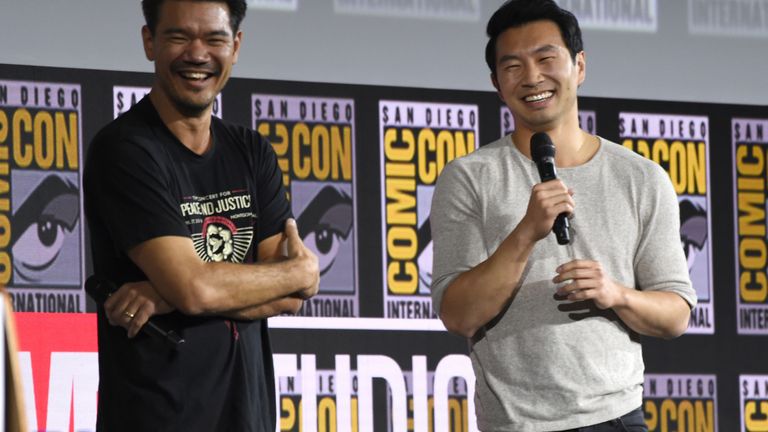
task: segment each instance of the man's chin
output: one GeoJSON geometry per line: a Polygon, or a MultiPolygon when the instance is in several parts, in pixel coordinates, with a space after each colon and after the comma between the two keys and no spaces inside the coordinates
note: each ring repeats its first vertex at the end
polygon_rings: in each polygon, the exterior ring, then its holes
{"type": "Polygon", "coordinates": [[[186,116],[192,117],[196,117],[201,115],[205,113],[212,105],[214,100],[213,99],[202,101],[198,101],[178,99],[173,101],[176,108],[179,112],[186,116]]]}

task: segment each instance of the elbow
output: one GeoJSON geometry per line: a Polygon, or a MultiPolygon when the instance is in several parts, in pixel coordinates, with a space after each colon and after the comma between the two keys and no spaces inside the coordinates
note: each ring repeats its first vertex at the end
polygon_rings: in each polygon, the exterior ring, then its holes
{"type": "Polygon", "coordinates": [[[686,303],[686,307],[681,309],[675,318],[660,330],[660,334],[658,336],[664,339],[668,340],[676,338],[684,334],[688,328],[690,317],[690,309],[686,303]]]}
{"type": "Polygon", "coordinates": [[[174,292],[177,293],[173,302],[176,309],[185,315],[195,316],[196,315],[204,315],[216,312],[215,303],[215,299],[212,294],[214,291],[198,278],[192,278],[189,282],[178,285],[185,285],[174,288],[174,292]]]}
{"type": "Polygon", "coordinates": [[[665,334],[662,335],[663,338],[668,340],[676,338],[684,334],[687,329],[689,324],[690,314],[686,313],[682,318],[677,320],[674,324],[669,326],[666,330],[665,334]]]}
{"type": "Polygon", "coordinates": [[[479,329],[479,326],[475,326],[465,320],[461,319],[461,317],[451,317],[449,314],[441,313],[440,318],[447,331],[451,333],[468,339],[473,337],[479,329]]]}

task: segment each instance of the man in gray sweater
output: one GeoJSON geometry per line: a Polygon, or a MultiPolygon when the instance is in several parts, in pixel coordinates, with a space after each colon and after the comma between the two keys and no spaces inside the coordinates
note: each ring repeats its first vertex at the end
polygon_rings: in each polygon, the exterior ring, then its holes
{"type": "Polygon", "coordinates": [[[670,179],[661,167],[621,146],[579,129],[576,88],[585,80],[586,61],[577,19],[550,0],[511,0],[500,7],[487,24],[489,39],[486,56],[493,84],[514,115],[515,132],[447,165],[439,178],[432,203],[431,222],[434,247],[432,298],[446,329],[470,339],[471,357],[477,380],[475,397],[479,428],[484,431],[647,431],[641,410],[644,367],[638,335],[674,338],[686,331],[690,312],[696,301],[680,242],[678,204],[670,179]],[[558,179],[542,183],[530,153],[531,135],[545,131],[555,144],[558,179]],[[550,233],[557,215],[569,213],[571,243],[562,247],[550,233]]]}

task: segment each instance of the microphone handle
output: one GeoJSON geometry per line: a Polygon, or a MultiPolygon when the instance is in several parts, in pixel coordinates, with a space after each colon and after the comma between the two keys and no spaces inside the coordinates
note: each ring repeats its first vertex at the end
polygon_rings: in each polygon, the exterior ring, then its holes
{"type": "Polygon", "coordinates": [[[556,237],[557,241],[559,245],[566,245],[570,243],[570,229],[569,219],[566,213],[562,213],[557,216],[553,227],[553,231],[556,237]]]}
{"type": "Polygon", "coordinates": [[[172,330],[166,331],[161,328],[151,320],[148,320],[143,326],[140,330],[152,336],[160,338],[173,347],[175,347],[185,342],[185,339],[181,338],[176,332],[172,330]]]}
{"type": "MultiPolygon", "coordinates": [[[[570,234],[569,229],[570,227],[568,215],[566,213],[562,213],[557,216],[552,229],[559,245],[566,245],[570,243],[570,234]]],[[[557,179],[556,169],[554,163],[554,159],[552,158],[543,163],[541,162],[537,164],[541,180],[543,182],[557,179]]]]}

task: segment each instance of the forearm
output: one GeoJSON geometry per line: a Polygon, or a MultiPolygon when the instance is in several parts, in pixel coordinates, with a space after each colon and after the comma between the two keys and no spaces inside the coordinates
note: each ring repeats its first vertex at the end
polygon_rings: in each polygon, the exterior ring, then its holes
{"type": "Polygon", "coordinates": [[[278,262],[250,264],[214,263],[204,263],[201,269],[189,278],[189,292],[182,292],[170,301],[183,312],[192,315],[221,315],[236,314],[245,310],[252,310],[251,314],[256,314],[258,309],[266,316],[284,311],[279,309],[295,302],[290,300],[289,296],[296,296],[303,289],[311,285],[314,274],[309,267],[299,260],[287,260],[278,262]]]}
{"type": "MultiPolygon", "coordinates": [[[[259,306],[293,295],[301,296],[308,287],[312,287],[318,282],[317,263],[313,256],[298,254],[292,258],[276,260],[274,256],[265,257],[260,253],[259,259],[271,258],[271,262],[250,264],[219,262],[204,262],[197,257],[190,239],[181,237],[161,237],[142,243],[129,251],[129,256],[144,272],[162,298],[185,315],[219,315],[259,306]]],[[[279,237],[275,236],[270,242],[277,242],[279,237]]]]}
{"type": "Polygon", "coordinates": [[[687,302],[676,293],[659,291],[642,291],[625,288],[623,303],[612,308],[625,324],[638,334],[669,339],[682,335],[687,328],[690,315],[690,308],[687,302]]]}
{"type": "Polygon", "coordinates": [[[513,299],[519,287],[519,282],[531,251],[536,243],[523,235],[517,228],[506,238],[495,252],[485,261],[457,277],[446,289],[441,304],[440,317],[447,329],[453,333],[466,337],[471,337],[482,327],[502,312],[513,299]]]}
{"type": "Polygon", "coordinates": [[[234,319],[247,321],[267,318],[286,313],[294,314],[298,312],[304,301],[297,297],[289,296],[266,303],[261,305],[224,313],[223,316],[234,319]]]}

